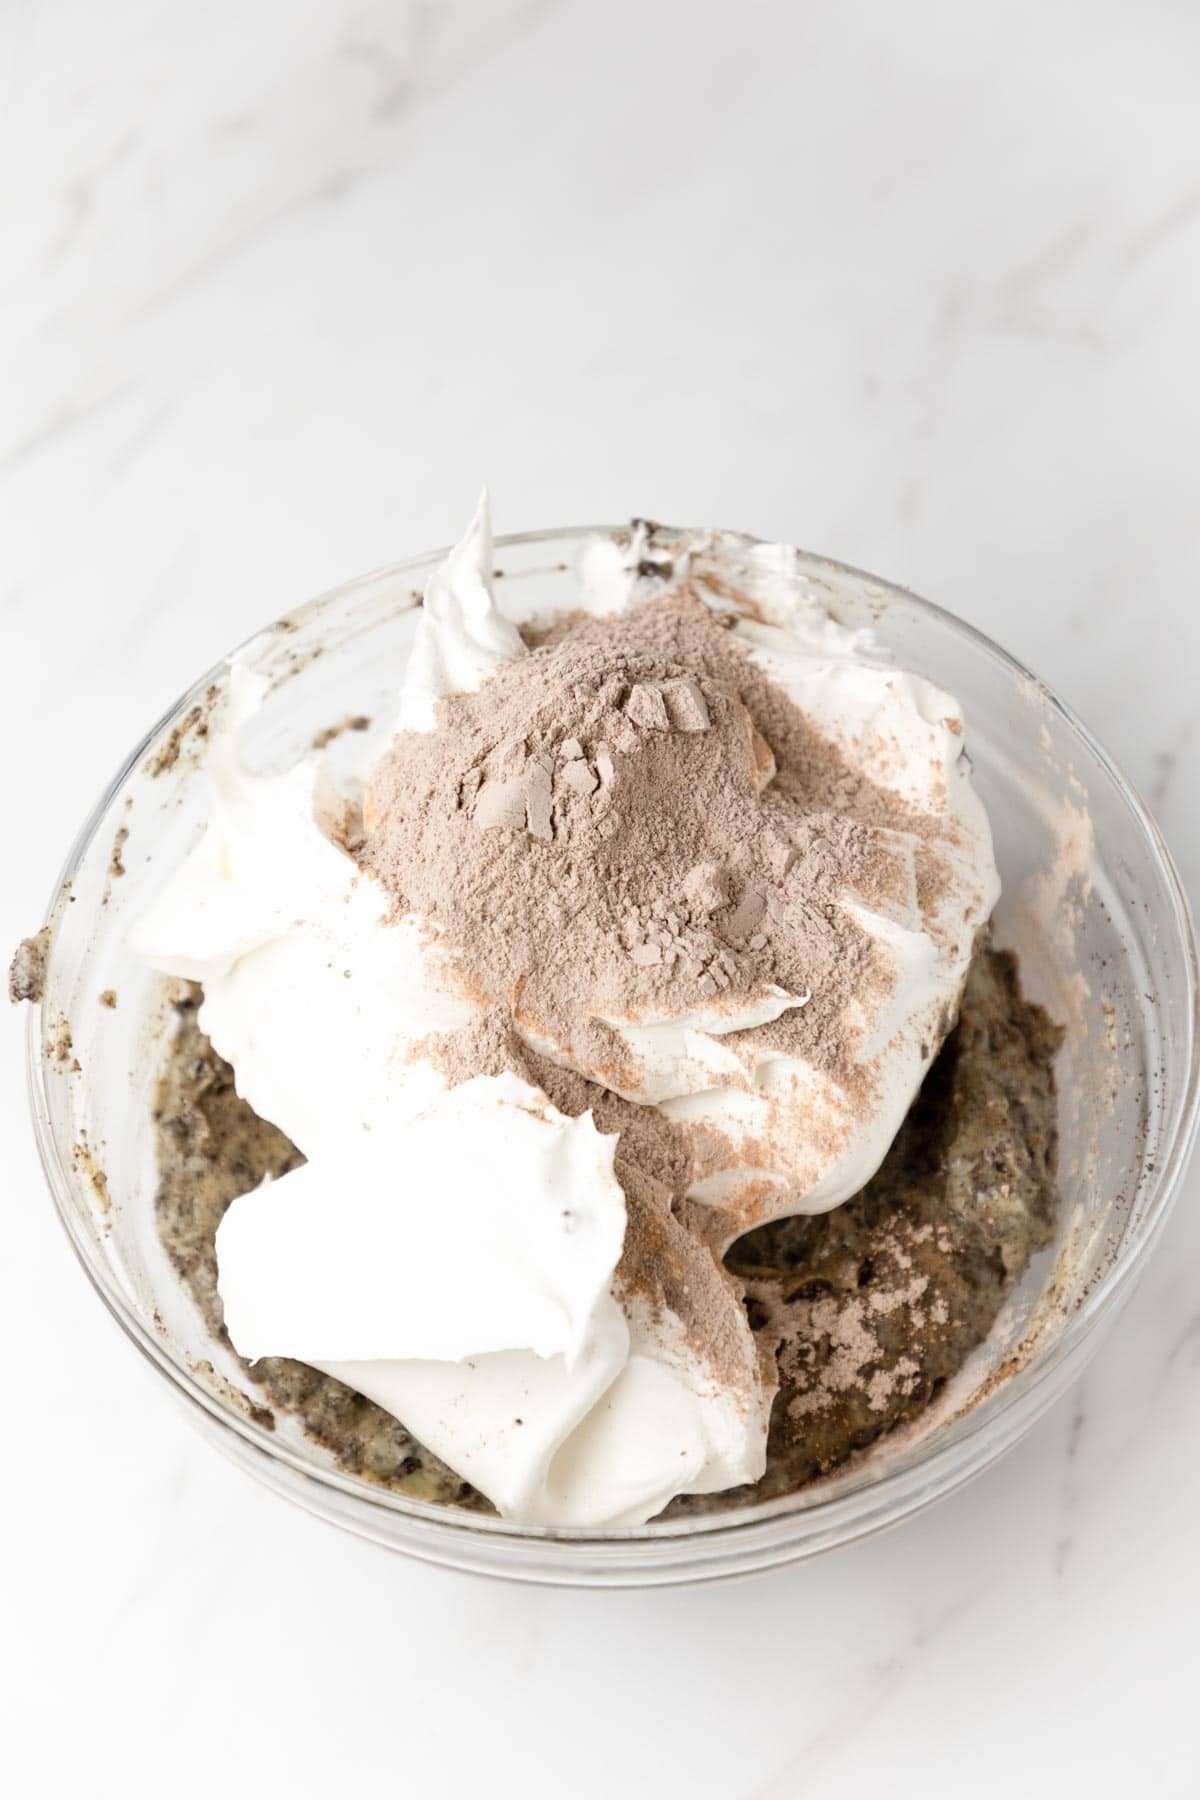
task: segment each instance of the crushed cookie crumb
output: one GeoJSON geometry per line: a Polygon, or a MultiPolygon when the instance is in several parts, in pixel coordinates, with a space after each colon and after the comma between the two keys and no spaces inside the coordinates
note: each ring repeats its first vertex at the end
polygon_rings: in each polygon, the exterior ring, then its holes
{"type": "Polygon", "coordinates": [[[51,928],[48,924],[32,936],[21,941],[11,959],[8,980],[9,999],[12,1004],[27,1002],[38,1004],[43,1000],[48,957],[52,935],[51,928]]]}

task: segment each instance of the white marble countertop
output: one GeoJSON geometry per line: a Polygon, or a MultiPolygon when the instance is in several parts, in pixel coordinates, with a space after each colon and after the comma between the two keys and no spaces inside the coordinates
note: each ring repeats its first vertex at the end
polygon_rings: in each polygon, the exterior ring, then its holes
{"type": "MultiPolygon", "coordinates": [[[[0,725],[7,841],[0,940],[31,930],[75,826],[131,741],[196,672],[256,625],[340,577],[451,537],[487,476],[502,530],[644,513],[785,537],[898,578],[990,630],[1067,695],[1152,799],[1194,894],[1200,881],[1196,667],[1200,655],[1197,322],[1200,275],[1200,12],[1177,0],[876,5],[778,0],[408,0],[45,0],[2,12],[0,121],[20,176],[0,239],[0,614],[8,689],[0,725]]],[[[999,1469],[904,1529],[818,1563],[734,1587],[642,1595],[562,1595],[473,1582],[392,1559],[293,1512],[222,1462],[172,1409],[89,1293],[51,1215],[26,1123],[16,1018],[0,1040],[8,1223],[0,1248],[9,1446],[2,1510],[8,1643],[4,1756],[22,1796],[403,1793],[763,1800],[864,1793],[1193,1796],[1200,1788],[1194,1694],[1200,1488],[1200,1173],[1124,1318],[1078,1388],[999,1469]]]]}

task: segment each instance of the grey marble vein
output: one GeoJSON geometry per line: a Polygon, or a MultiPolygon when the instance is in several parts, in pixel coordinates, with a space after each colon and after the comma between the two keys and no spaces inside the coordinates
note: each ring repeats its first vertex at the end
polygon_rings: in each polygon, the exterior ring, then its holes
{"type": "Polygon", "coordinates": [[[971,1597],[959,1598],[919,1624],[897,1648],[867,1667],[852,1683],[852,1692],[830,1720],[806,1738],[766,1780],[747,1794],[746,1800],[802,1800],[815,1780],[826,1775],[844,1753],[854,1748],[879,1714],[894,1703],[901,1692],[920,1677],[923,1656],[972,1608],[971,1597]]]}
{"type": "Polygon", "coordinates": [[[1200,187],[1193,187],[1163,213],[1129,238],[1121,248],[1119,261],[1125,269],[1134,268],[1150,257],[1171,246],[1178,235],[1194,231],[1200,226],[1200,187]]]}
{"type": "Polygon", "coordinates": [[[1059,1533],[1054,1546],[1054,1572],[1059,1581],[1065,1576],[1074,1545],[1074,1533],[1080,1493],[1079,1467],[1081,1448],[1087,1423],[1086,1391],[1085,1382],[1079,1381],[1073,1394],[1065,1448],[1059,1533]]]}

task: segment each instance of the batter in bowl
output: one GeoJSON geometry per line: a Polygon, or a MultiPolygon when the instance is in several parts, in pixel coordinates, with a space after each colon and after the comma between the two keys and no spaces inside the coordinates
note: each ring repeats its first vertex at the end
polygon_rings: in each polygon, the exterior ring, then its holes
{"type": "Polygon", "coordinates": [[[358,805],[333,789],[317,756],[281,777],[246,774],[239,741],[260,694],[243,664],[210,752],[214,804],[208,834],[136,930],[135,947],[166,974],[203,982],[202,1014],[187,1001],[160,1096],[163,1237],[210,1320],[346,1465],[419,1492],[550,1524],[619,1524],[791,1487],[831,1469],[924,1404],[986,1332],[1006,1292],[1051,1228],[1054,1154],[1052,1028],[1020,999],[1012,966],[982,948],[999,884],[953,698],[887,663],[866,632],[849,633],[786,581],[785,552],[766,552],[739,594],[705,586],[698,561],[664,571],[632,557],[588,573],[575,616],[517,624],[496,607],[484,514],[430,585],[393,735],[358,805]]]}

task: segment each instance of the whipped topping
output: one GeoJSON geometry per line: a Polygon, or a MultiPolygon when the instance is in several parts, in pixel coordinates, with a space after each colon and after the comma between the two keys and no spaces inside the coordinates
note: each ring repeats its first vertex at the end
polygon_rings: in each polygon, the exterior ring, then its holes
{"type": "MultiPolygon", "coordinates": [[[[557,1110],[537,1085],[509,1071],[452,1083],[430,1040],[470,1025],[481,1005],[455,945],[419,913],[395,917],[391,896],[348,850],[348,810],[314,755],[283,775],[252,775],[241,765],[240,738],[264,695],[250,649],[236,666],[207,764],[211,814],[203,838],[132,933],[133,948],[160,971],[204,983],[201,1026],[235,1070],[239,1092],[304,1152],[306,1165],[234,1202],[217,1234],[220,1288],[231,1338],[243,1356],[295,1356],[348,1383],[384,1407],[508,1516],[546,1525],[640,1525],[678,1493],[703,1493],[755,1480],[762,1471],[773,1389],[732,1284],[718,1294],[724,1355],[720,1367],[677,1312],[620,1279],[622,1248],[637,1223],[613,1164],[617,1139],[557,1110]]],[[[749,609],[732,619],[731,636],[846,759],[911,810],[921,830],[877,832],[890,877],[869,905],[851,890],[837,898],[888,977],[849,1005],[854,1057],[835,1074],[753,1035],[811,1004],[813,993],[764,980],[754,991],[695,1005],[597,1009],[594,1017],[628,1052],[617,1061],[552,1035],[514,1004],[514,1027],[542,1057],[704,1136],[705,1162],[688,1189],[718,1249],[764,1218],[837,1206],[875,1173],[952,1019],[976,938],[998,894],[987,821],[964,764],[960,708],[941,689],[889,665],[869,633],[846,631],[789,581],[788,552],[759,546],[750,554],[749,609]],[[941,879],[920,880],[932,848],[941,879]]],[[[400,699],[398,729],[430,733],[443,695],[471,693],[527,650],[495,600],[486,495],[465,537],[430,581],[400,699]]],[[[643,597],[646,561],[637,540],[624,554],[601,542],[584,567],[581,606],[597,616],[618,615],[643,597]]],[[[546,793],[526,783],[499,795],[496,825],[546,832],[546,793]]],[[[702,729],[699,689],[668,696],[679,730],[702,729]]],[[[696,1283],[711,1272],[711,1250],[679,1233],[695,1262],[696,1283]]],[[[648,729],[668,703],[649,691],[637,701],[648,729]]],[[[768,786],[775,766],[764,745],[755,785],[768,786]]]]}
{"type": "Polygon", "coordinates": [[[432,730],[437,702],[444,694],[474,691],[498,667],[522,654],[525,647],[516,626],[502,615],[495,603],[492,582],[493,551],[489,499],[485,488],[467,532],[429,579],[402,688],[397,729],[432,730]]]}

